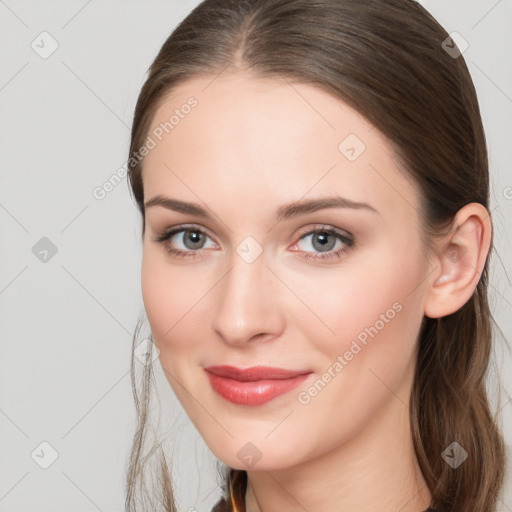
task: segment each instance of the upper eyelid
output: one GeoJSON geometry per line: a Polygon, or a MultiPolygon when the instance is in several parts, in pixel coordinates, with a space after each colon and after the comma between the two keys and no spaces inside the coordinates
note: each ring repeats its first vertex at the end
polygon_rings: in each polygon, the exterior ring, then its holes
{"type": "Polygon", "coordinates": [[[313,227],[305,228],[299,232],[299,236],[301,237],[305,235],[312,234],[316,232],[329,232],[343,236],[347,238],[353,238],[353,235],[347,231],[340,228],[337,228],[331,225],[327,224],[316,223],[313,227]]]}
{"type": "Polygon", "coordinates": [[[215,237],[210,234],[210,231],[202,226],[194,225],[195,224],[190,225],[186,224],[187,225],[178,225],[162,232],[164,235],[169,233],[173,233],[172,237],[183,231],[196,230],[205,234],[210,238],[215,241],[215,237]]]}
{"type": "MultiPolygon", "coordinates": [[[[294,244],[305,237],[313,234],[316,232],[322,232],[324,231],[331,232],[331,234],[340,236],[349,240],[353,243],[355,243],[353,235],[349,232],[333,226],[329,224],[315,223],[313,226],[302,228],[296,236],[297,239],[294,244]]],[[[220,244],[215,239],[216,237],[211,235],[208,229],[203,226],[195,224],[186,224],[182,225],[177,225],[161,232],[162,233],[154,238],[158,238],[169,235],[167,241],[182,231],[195,230],[199,231],[205,234],[218,245],[220,244]]]]}

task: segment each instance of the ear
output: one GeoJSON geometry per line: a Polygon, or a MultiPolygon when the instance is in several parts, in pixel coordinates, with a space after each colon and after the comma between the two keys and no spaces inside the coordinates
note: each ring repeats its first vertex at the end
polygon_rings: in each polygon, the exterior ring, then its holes
{"type": "Polygon", "coordinates": [[[430,276],[424,304],[424,314],[431,318],[439,318],[453,313],[461,308],[471,297],[479,281],[489,251],[492,238],[492,225],[489,212],[484,206],[478,203],[469,203],[459,210],[456,215],[450,232],[437,243],[437,253],[434,261],[435,267],[430,276]]]}

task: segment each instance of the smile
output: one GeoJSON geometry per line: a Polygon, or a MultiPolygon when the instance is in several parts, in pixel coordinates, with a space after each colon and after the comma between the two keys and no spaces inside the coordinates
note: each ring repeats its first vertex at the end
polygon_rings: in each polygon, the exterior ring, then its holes
{"type": "Polygon", "coordinates": [[[307,379],[312,372],[308,371],[291,371],[278,368],[260,367],[249,368],[245,370],[228,366],[214,366],[205,369],[213,390],[225,399],[235,404],[255,406],[263,404],[294,389],[307,379]]]}

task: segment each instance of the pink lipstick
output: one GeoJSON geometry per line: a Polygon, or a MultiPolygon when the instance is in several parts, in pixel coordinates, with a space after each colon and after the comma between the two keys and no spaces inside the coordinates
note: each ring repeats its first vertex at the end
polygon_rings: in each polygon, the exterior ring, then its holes
{"type": "Polygon", "coordinates": [[[211,366],[205,368],[213,390],[230,402],[242,405],[260,405],[294,389],[305,380],[313,372],[287,370],[280,368],[257,366],[244,369],[224,365],[222,366],[211,366]]]}

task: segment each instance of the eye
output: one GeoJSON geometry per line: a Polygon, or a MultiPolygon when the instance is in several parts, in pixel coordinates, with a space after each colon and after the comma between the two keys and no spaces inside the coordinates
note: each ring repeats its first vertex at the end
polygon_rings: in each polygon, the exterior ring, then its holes
{"type": "Polygon", "coordinates": [[[309,242],[303,245],[313,247],[313,250],[321,252],[318,254],[308,254],[307,250],[301,248],[299,252],[304,252],[303,257],[307,259],[323,259],[340,258],[340,256],[354,246],[355,242],[352,236],[342,234],[335,229],[330,227],[323,226],[319,227],[315,227],[315,229],[304,234],[295,245],[297,246],[301,242],[310,238],[309,242]],[[337,250],[333,250],[337,244],[337,250]]]}
{"type": "Polygon", "coordinates": [[[163,244],[168,252],[179,258],[186,257],[195,257],[198,251],[198,250],[206,248],[204,244],[206,239],[210,238],[204,230],[191,226],[177,226],[176,228],[157,235],[152,241],[163,244]],[[176,241],[171,244],[174,238],[176,241]],[[175,236],[181,233],[183,233],[179,236],[175,236]]]}
{"type": "MultiPolygon", "coordinates": [[[[313,250],[319,252],[316,254],[312,254],[306,249],[302,248],[298,250],[292,248],[291,251],[305,253],[301,257],[315,260],[319,259],[324,260],[335,258],[339,258],[356,244],[352,236],[347,233],[346,235],[331,227],[327,226],[319,226],[303,234],[293,247],[297,246],[302,242],[310,238],[309,242],[302,245],[313,247],[313,250]]],[[[163,244],[167,252],[178,258],[191,257],[196,257],[201,249],[209,249],[205,245],[205,241],[210,238],[205,230],[192,226],[178,226],[170,230],[157,235],[152,241],[163,244]]],[[[212,247],[216,247],[215,242],[212,247]]]]}

